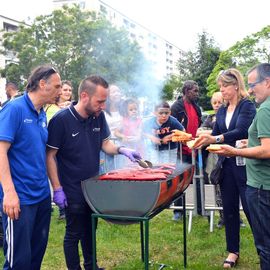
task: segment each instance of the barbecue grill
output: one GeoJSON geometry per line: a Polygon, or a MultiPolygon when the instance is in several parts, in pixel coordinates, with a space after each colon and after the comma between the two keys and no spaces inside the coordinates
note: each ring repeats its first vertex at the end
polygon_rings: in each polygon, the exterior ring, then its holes
{"type": "MultiPolygon", "coordinates": [[[[182,163],[177,165],[171,172],[171,174],[166,175],[165,179],[144,179],[143,175],[139,175],[140,171],[138,168],[138,179],[136,178],[136,170],[134,170],[130,182],[128,179],[109,179],[110,174],[108,174],[106,180],[100,180],[101,176],[97,176],[86,180],[82,182],[82,189],[87,202],[94,212],[99,214],[129,216],[136,217],[149,216],[159,209],[170,203],[176,198],[180,196],[189,185],[192,179],[194,169],[194,165],[182,163]]],[[[148,176],[157,169],[163,168],[167,168],[162,165],[153,167],[153,169],[148,169],[148,176]]],[[[112,222],[124,224],[135,223],[130,221],[109,220],[112,222]]],[[[121,175],[122,170],[119,170],[120,174],[121,175]]]]}
{"type": "MultiPolygon", "coordinates": [[[[194,170],[194,165],[181,163],[174,167],[161,165],[154,168],[145,169],[144,174],[138,169],[134,169],[129,173],[123,173],[123,170],[112,172],[103,175],[90,178],[82,182],[82,189],[87,202],[95,214],[92,214],[92,227],[93,229],[96,219],[102,218],[110,222],[127,225],[140,222],[141,246],[141,258],[145,265],[145,270],[149,270],[149,220],[166,208],[175,200],[179,198],[192,181],[194,170]]],[[[186,228],[185,205],[185,197],[183,194],[184,210],[184,216],[183,220],[184,224],[183,236],[184,252],[184,267],[186,267],[187,260],[186,243],[186,228]]],[[[96,262],[96,231],[92,229],[93,256],[93,269],[96,269],[95,260],[96,262]]]]}

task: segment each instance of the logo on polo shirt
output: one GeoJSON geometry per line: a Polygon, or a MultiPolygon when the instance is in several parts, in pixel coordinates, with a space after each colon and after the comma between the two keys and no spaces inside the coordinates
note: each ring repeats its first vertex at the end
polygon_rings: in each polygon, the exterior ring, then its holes
{"type": "Polygon", "coordinates": [[[24,121],[24,123],[28,123],[28,124],[33,122],[33,119],[26,119],[28,118],[24,119],[23,123],[24,121]]]}
{"type": "Polygon", "coordinates": [[[100,128],[93,128],[93,132],[99,132],[100,130],[100,128]]]}
{"type": "Polygon", "coordinates": [[[80,133],[78,132],[76,133],[72,133],[72,137],[74,137],[78,135],[80,133]]]}

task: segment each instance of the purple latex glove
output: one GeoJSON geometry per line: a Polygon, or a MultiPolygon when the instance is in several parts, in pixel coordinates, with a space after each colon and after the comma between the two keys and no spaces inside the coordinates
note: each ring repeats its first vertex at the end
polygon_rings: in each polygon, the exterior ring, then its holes
{"type": "Polygon", "coordinates": [[[65,208],[67,205],[67,201],[66,196],[64,192],[62,187],[57,188],[59,189],[54,190],[53,195],[53,202],[58,206],[61,208],[65,208]]]}
{"type": "Polygon", "coordinates": [[[118,151],[120,155],[121,154],[124,155],[129,158],[132,162],[135,162],[136,159],[142,159],[142,158],[139,152],[138,152],[133,149],[128,148],[124,147],[120,147],[118,151]]]}

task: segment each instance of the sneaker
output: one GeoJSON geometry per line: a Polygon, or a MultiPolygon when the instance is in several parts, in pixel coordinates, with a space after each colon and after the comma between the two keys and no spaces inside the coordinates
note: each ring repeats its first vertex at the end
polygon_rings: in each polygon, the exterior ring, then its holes
{"type": "Polygon", "coordinates": [[[59,218],[57,219],[61,220],[65,219],[65,208],[60,208],[59,206],[59,218]]]}
{"type": "Polygon", "coordinates": [[[173,217],[172,220],[174,221],[178,221],[182,219],[182,214],[179,212],[175,212],[173,217]]]}
{"type": "Polygon", "coordinates": [[[244,228],[245,226],[246,228],[246,224],[242,221],[244,220],[240,219],[240,227],[244,228]]]}
{"type": "Polygon", "coordinates": [[[217,228],[221,229],[224,225],[224,220],[219,220],[218,225],[217,223],[217,228]]]}
{"type": "Polygon", "coordinates": [[[65,218],[65,214],[60,214],[58,218],[60,220],[64,220],[65,218]]]}

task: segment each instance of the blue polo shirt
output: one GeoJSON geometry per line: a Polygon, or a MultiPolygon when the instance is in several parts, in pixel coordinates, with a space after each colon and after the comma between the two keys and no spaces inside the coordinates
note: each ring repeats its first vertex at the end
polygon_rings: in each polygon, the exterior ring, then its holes
{"type": "MultiPolygon", "coordinates": [[[[20,200],[20,205],[27,205],[36,203],[41,201],[49,196],[50,192],[46,170],[46,144],[48,135],[46,121],[46,114],[42,108],[39,114],[34,107],[26,92],[24,95],[13,100],[6,104],[0,112],[0,141],[6,141],[12,144],[8,152],[8,157],[12,179],[20,200]]],[[[3,200],[3,192],[1,187],[0,192],[0,199],[3,200]]]]}
{"type": "MultiPolygon", "coordinates": [[[[184,128],[182,124],[174,117],[173,116],[169,116],[168,120],[164,123],[162,125],[158,124],[157,119],[156,117],[153,117],[147,120],[143,123],[143,127],[144,132],[159,138],[161,139],[168,135],[170,135],[174,129],[183,130],[184,130],[184,128]]],[[[158,146],[158,150],[160,151],[164,150],[168,150],[170,145],[170,149],[174,149],[178,146],[177,142],[171,142],[168,144],[162,144],[158,146]]]]}
{"type": "Polygon", "coordinates": [[[78,114],[73,105],[70,106],[70,107],[60,111],[50,120],[48,128],[49,136],[47,146],[51,148],[58,149],[56,157],[57,158],[58,174],[65,193],[67,197],[68,204],[85,202],[81,187],[81,181],[97,175],[99,171],[100,155],[100,151],[102,146],[102,142],[110,137],[110,131],[103,112],[97,117],[91,116],[87,119],[83,118],[78,114]]]}

